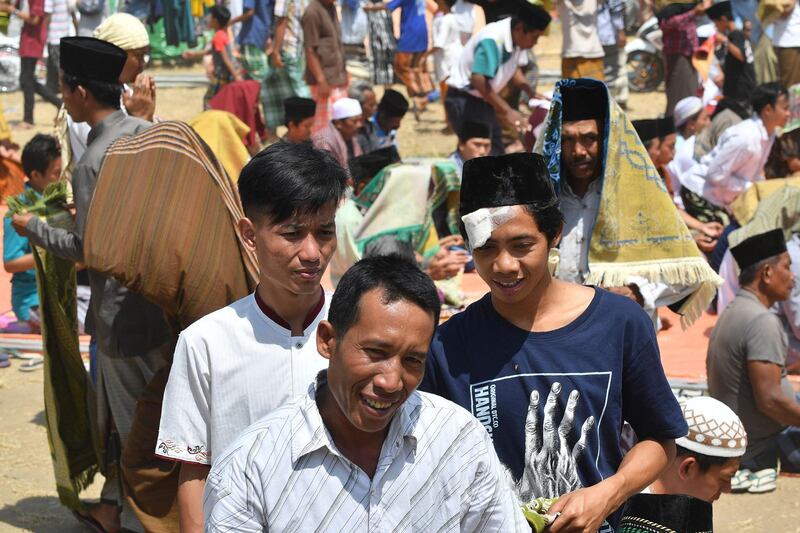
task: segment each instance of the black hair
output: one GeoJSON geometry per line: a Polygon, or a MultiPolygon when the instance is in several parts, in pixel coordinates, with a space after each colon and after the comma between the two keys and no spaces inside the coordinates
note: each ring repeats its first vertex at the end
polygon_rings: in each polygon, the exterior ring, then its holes
{"type": "Polygon", "coordinates": [[[38,133],[24,147],[21,156],[21,161],[22,167],[26,175],[30,177],[34,171],[45,173],[53,160],[61,157],[61,152],[58,140],[54,136],[38,133]]]}
{"type": "Polygon", "coordinates": [[[750,285],[756,278],[761,268],[767,265],[774,265],[780,257],[780,254],[772,257],[762,260],[742,270],[739,275],[738,280],[740,288],[750,285]]]}
{"type": "Polygon", "coordinates": [[[517,15],[511,15],[510,26],[512,29],[516,27],[517,24],[522,24],[524,33],[529,33],[540,29],[530,24],[517,15]]]}
{"type": "Polygon", "coordinates": [[[734,20],[734,19],[731,7],[729,3],[726,7],[718,9],[712,9],[707,11],[708,17],[713,21],[721,20],[724,16],[730,21],[734,20]]]}
{"type": "Polygon", "coordinates": [[[217,20],[221,27],[222,28],[226,27],[230,20],[231,16],[230,10],[226,7],[221,5],[213,5],[209,10],[210,15],[217,20]]]}
{"type": "Polygon", "coordinates": [[[63,71],[63,81],[72,91],[76,90],[79,85],[90,93],[98,103],[107,108],[120,109],[120,101],[122,93],[122,84],[116,84],[81,78],[63,71]]]}
{"type": "Polygon", "coordinates": [[[345,273],[339,282],[332,298],[327,320],[335,327],[337,338],[341,339],[358,320],[361,300],[364,294],[375,289],[382,289],[382,302],[387,305],[400,300],[404,300],[412,303],[432,315],[432,335],[438,322],[441,306],[437,290],[430,277],[419,269],[416,264],[394,255],[372,257],[360,260],[345,273]]]}
{"type": "Polygon", "coordinates": [[[254,156],[242,170],[238,182],[238,190],[245,213],[251,219],[258,216],[266,216],[272,224],[283,222],[298,213],[315,213],[325,206],[332,204],[336,206],[344,196],[348,174],[328,151],[316,149],[310,142],[294,143],[279,141],[254,156]]]}
{"type": "Polygon", "coordinates": [[[750,100],[753,110],[756,114],[760,114],[763,109],[768,105],[774,106],[781,95],[788,96],[788,91],[779,82],[770,82],[758,86],[753,93],[750,100]]]}
{"type": "Polygon", "coordinates": [[[676,445],[677,451],[676,456],[677,458],[686,457],[693,457],[697,462],[701,473],[707,472],[712,466],[724,464],[732,458],[728,457],[719,457],[702,454],[685,448],[679,445],[676,445]]]}

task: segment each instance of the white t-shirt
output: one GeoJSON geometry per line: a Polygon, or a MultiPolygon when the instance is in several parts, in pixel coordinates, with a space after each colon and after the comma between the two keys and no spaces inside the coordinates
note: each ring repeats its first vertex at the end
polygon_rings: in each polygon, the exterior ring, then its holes
{"type": "Polygon", "coordinates": [[[598,8],[598,0],[559,0],[557,7],[559,17],[562,23],[562,58],[600,58],[604,57],[604,51],[599,37],[597,20],[598,8]]]}
{"type": "Polygon", "coordinates": [[[789,16],[785,18],[780,18],[774,22],[774,29],[773,46],[781,48],[785,48],[800,47],[800,8],[796,2],[789,16]]]}
{"type": "Polygon", "coordinates": [[[331,295],[326,293],[323,307],[301,336],[296,336],[263,313],[252,294],[200,319],[180,334],[163,402],[156,454],[164,458],[209,465],[243,430],[293,397],[305,393],[319,371],[327,367],[327,361],[317,351],[316,332],[319,322],[327,317],[331,295]]]}
{"type": "Polygon", "coordinates": [[[460,33],[457,20],[456,15],[452,13],[438,15],[434,17],[432,25],[432,46],[437,49],[434,54],[434,58],[435,72],[437,81],[443,81],[449,76],[452,65],[458,61],[462,48],[460,33]]]}

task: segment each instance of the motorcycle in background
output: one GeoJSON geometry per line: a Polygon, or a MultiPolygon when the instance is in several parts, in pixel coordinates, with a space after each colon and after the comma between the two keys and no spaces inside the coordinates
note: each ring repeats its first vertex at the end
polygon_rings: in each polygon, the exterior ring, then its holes
{"type": "Polygon", "coordinates": [[[629,87],[632,92],[646,92],[655,91],[664,80],[665,75],[662,57],[662,32],[656,17],[652,17],[643,23],[641,27],[637,30],[635,38],[626,44],[625,49],[627,56],[627,64],[629,83],[629,87]]]}

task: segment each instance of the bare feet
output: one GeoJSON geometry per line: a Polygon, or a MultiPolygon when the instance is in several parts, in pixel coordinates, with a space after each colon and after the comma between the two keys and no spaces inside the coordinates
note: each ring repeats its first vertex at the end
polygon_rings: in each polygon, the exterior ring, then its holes
{"type": "Polygon", "coordinates": [[[19,129],[26,130],[34,128],[34,124],[28,122],[22,121],[15,126],[19,129]]]}

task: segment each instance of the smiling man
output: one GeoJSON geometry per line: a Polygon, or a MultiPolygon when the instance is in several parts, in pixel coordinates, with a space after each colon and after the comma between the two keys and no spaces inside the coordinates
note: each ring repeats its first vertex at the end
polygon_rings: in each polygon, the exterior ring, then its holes
{"type": "Polygon", "coordinates": [[[617,517],[608,518],[626,499],[652,483],[675,454],[674,438],[685,436],[687,427],[662,370],[654,329],[646,314],[632,301],[604,290],[554,279],[548,267],[549,254],[561,236],[563,225],[559,203],[542,156],[534,154],[517,154],[476,159],[465,162],[460,207],[464,236],[472,251],[478,273],[490,288],[490,293],[439,327],[429,352],[423,389],[452,400],[470,410],[490,434],[501,461],[509,467],[517,483],[517,495],[524,503],[536,498],[560,498],[548,512],[561,513],[549,529],[551,533],[579,531],[613,531],[617,517]],[[630,422],[640,440],[623,459],[619,436],[623,420],[630,422]]]}
{"type": "Polygon", "coordinates": [[[205,492],[205,513],[208,532],[312,531],[499,531],[518,532],[531,531],[514,501],[507,477],[481,424],[462,408],[440,397],[415,391],[423,376],[429,345],[439,318],[440,304],[433,281],[413,264],[395,256],[362,259],[343,276],[332,299],[328,321],[321,322],[317,331],[317,349],[329,362],[329,369],[320,373],[306,395],[293,400],[248,428],[222,455],[211,470],[205,492]]]}
{"type": "Polygon", "coordinates": [[[199,320],[181,333],[164,397],[156,455],[182,462],[178,495],[182,532],[202,531],[202,494],[205,478],[216,457],[242,430],[292,397],[304,392],[319,371],[327,366],[327,361],[320,356],[314,341],[317,327],[327,315],[329,299],[319,283],[336,247],[335,211],[344,194],[347,174],[328,152],[317,150],[307,143],[278,142],[255,156],[242,171],[237,184],[246,217],[239,221],[239,230],[246,244],[255,251],[259,264],[259,285],[253,294],[199,320]]]}

